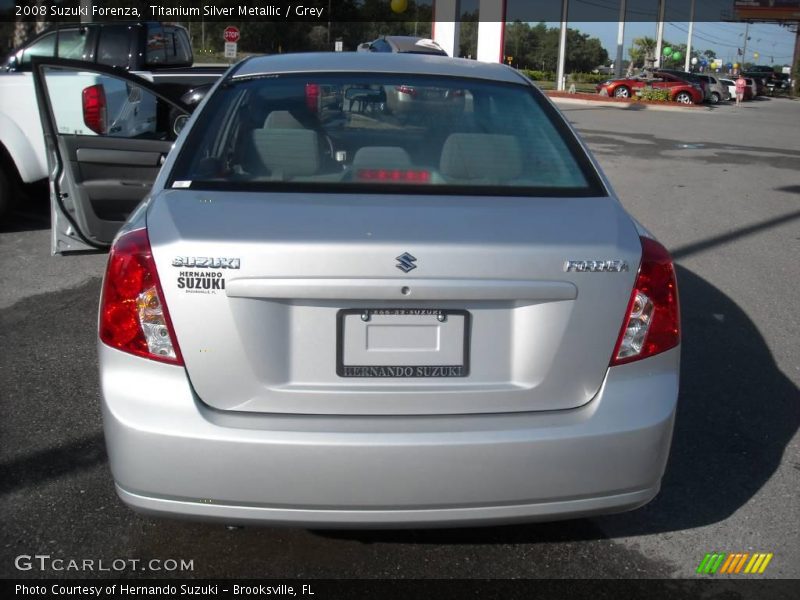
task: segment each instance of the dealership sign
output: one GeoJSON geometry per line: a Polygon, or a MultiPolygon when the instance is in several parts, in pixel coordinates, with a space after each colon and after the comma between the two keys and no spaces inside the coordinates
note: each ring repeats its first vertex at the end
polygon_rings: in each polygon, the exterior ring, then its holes
{"type": "Polygon", "coordinates": [[[734,0],[734,14],[736,19],[741,20],[765,20],[769,21],[778,20],[800,20],[800,0],[734,0]]]}

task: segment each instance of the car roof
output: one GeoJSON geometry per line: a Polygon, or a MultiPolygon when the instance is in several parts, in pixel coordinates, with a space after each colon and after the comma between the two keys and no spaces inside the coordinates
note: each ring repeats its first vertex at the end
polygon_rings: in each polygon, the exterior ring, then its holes
{"type": "Polygon", "coordinates": [[[384,53],[371,52],[322,52],[318,53],[293,53],[253,57],[244,61],[228,76],[233,79],[275,74],[337,72],[376,73],[390,73],[475,78],[511,83],[524,84],[528,82],[517,71],[508,66],[497,63],[485,63],[474,60],[424,54],[384,53]]]}

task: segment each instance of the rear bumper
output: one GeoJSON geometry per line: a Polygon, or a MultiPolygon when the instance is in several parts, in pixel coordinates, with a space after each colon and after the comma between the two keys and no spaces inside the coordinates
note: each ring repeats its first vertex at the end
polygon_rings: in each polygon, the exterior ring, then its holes
{"type": "Polygon", "coordinates": [[[99,344],[105,433],[111,467],[120,498],[133,509],[151,514],[219,521],[234,524],[261,523],[325,527],[391,527],[472,525],[567,518],[634,509],[648,502],[658,491],[668,456],[677,401],[679,348],[637,363],[611,368],[600,391],[592,401],[577,409],[534,413],[422,417],[338,417],[242,414],[216,411],[202,404],[194,395],[184,369],[127,355],[99,344]]]}

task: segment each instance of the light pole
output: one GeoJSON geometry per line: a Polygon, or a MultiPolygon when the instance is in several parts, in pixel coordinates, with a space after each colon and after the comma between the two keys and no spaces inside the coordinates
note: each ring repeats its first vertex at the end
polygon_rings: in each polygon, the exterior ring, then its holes
{"type": "Polygon", "coordinates": [[[655,59],[655,66],[661,67],[661,58],[664,33],[664,24],[666,4],[666,0],[659,0],[659,17],[657,28],[656,54],[655,59]]]}
{"type": "Polygon", "coordinates": [[[564,76],[565,66],[566,40],[567,38],[568,0],[562,0],[562,15],[560,36],[556,89],[562,92],[565,88],[564,76]]]}
{"type": "Polygon", "coordinates": [[[626,13],[626,0],[620,0],[620,12],[618,30],[617,47],[617,51],[615,63],[615,77],[619,79],[622,75],[623,49],[624,43],[624,37],[626,13]]]}
{"type": "Polygon", "coordinates": [[[685,68],[684,70],[688,72],[690,70],[690,66],[692,47],[692,42],[694,26],[695,10],[695,0],[691,0],[690,13],[690,17],[686,52],[685,61],[685,68]]]}

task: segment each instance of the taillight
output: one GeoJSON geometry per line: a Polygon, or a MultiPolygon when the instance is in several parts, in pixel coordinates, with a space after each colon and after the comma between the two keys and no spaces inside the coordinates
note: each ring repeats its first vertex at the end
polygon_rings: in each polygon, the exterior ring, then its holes
{"type": "Polygon", "coordinates": [[[111,248],[104,281],[100,306],[99,333],[100,339],[109,346],[139,356],[176,365],[183,365],[183,360],[177,342],[159,281],[146,230],[138,229],[122,235],[111,248]]]}
{"type": "Polygon", "coordinates": [[[84,124],[97,134],[103,135],[107,133],[107,115],[106,98],[103,84],[98,84],[84,88],[82,95],[82,101],[84,124]]]}
{"type": "Polygon", "coordinates": [[[359,169],[357,172],[357,179],[364,181],[396,182],[405,183],[428,183],[430,180],[430,172],[426,170],[404,169],[359,169]]]}
{"type": "Polygon", "coordinates": [[[677,346],[680,341],[680,318],[678,292],[675,273],[671,258],[667,250],[659,243],[649,238],[641,237],[642,259],[623,325],[614,350],[611,366],[623,364],[658,354],[677,346]]]}
{"type": "Polygon", "coordinates": [[[305,95],[307,108],[313,113],[319,113],[319,102],[321,94],[320,86],[317,84],[309,84],[311,83],[305,85],[305,95]]]}
{"type": "Polygon", "coordinates": [[[395,86],[396,91],[403,94],[409,95],[413,97],[417,96],[417,90],[413,87],[405,85],[395,86]]]}

